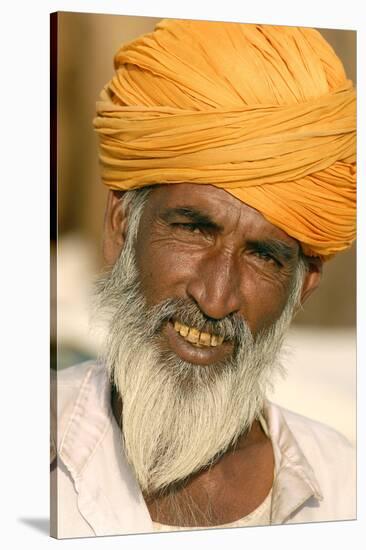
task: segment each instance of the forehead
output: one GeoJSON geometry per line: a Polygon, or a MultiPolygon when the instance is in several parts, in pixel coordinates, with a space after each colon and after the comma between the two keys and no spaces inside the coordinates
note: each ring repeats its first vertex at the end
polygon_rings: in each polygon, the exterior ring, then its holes
{"type": "Polygon", "coordinates": [[[224,190],[210,185],[189,184],[182,183],[180,184],[170,184],[154,186],[149,196],[147,207],[147,213],[154,217],[170,210],[181,209],[193,209],[207,216],[226,233],[236,230],[245,233],[246,239],[257,239],[270,238],[282,240],[293,247],[298,247],[296,240],[264,218],[262,214],[255,209],[244,203],[224,190]]]}

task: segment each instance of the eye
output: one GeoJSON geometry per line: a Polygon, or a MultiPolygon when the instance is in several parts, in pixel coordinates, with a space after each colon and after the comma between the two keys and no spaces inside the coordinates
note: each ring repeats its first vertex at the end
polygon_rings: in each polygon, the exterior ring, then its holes
{"type": "Polygon", "coordinates": [[[193,223],[173,223],[172,225],[173,227],[181,229],[190,233],[197,234],[202,234],[202,228],[199,224],[193,223]]]}
{"type": "Polygon", "coordinates": [[[261,261],[265,263],[270,264],[274,266],[281,267],[282,265],[281,263],[275,256],[268,252],[263,250],[255,250],[257,251],[252,251],[252,255],[253,255],[261,261]]]}
{"type": "Polygon", "coordinates": [[[253,253],[253,254],[261,259],[262,259],[265,261],[269,261],[274,260],[273,256],[267,252],[259,251],[257,251],[253,253]]]}

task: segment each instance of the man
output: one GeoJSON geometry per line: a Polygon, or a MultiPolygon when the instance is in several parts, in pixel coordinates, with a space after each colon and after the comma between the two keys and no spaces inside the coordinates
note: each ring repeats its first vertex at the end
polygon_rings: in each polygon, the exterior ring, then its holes
{"type": "Polygon", "coordinates": [[[116,74],[102,92],[94,125],[99,135],[102,178],[109,191],[105,217],[104,254],[108,269],[96,286],[96,309],[106,325],[106,342],[100,360],[69,368],[57,376],[57,460],[53,462],[51,478],[58,491],[57,529],[53,533],[60,538],[230,526],[263,525],[355,518],[354,454],[350,445],[334,430],[284,410],[266,400],[266,393],[279,371],[279,351],[293,316],[320,283],[322,263],[350,245],[355,237],[355,93],[336,55],[316,31],[296,28],[170,20],[160,22],[154,32],[120,48],[115,58],[116,74]]]}

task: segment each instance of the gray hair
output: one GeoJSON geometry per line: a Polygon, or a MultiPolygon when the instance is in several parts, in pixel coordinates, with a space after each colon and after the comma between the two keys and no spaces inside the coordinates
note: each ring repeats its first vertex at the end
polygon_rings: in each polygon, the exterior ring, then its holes
{"type": "Polygon", "coordinates": [[[127,215],[128,217],[128,222],[126,240],[125,246],[132,247],[136,240],[139,227],[144,208],[146,204],[148,196],[151,190],[151,187],[145,187],[140,189],[135,189],[127,191],[123,196],[122,201],[122,207],[127,215]]]}

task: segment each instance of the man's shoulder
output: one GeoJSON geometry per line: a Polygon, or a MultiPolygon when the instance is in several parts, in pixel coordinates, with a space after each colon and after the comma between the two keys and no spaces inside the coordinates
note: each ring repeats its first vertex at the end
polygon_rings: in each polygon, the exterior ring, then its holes
{"type": "Polygon", "coordinates": [[[304,436],[319,437],[326,438],[347,446],[351,446],[347,438],[331,426],[314,419],[309,418],[288,409],[282,408],[282,412],[286,419],[288,425],[298,432],[303,433],[304,436]]]}
{"type": "Polygon", "coordinates": [[[272,442],[278,458],[279,471],[291,471],[302,478],[305,483],[311,486],[318,499],[316,506],[305,506],[293,517],[293,521],[304,521],[344,519],[355,519],[356,456],[354,447],[346,437],[333,428],[323,423],[270,403],[267,410],[270,421],[270,430],[272,434],[272,442]]]}
{"type": "Polygon", "coordinates": [[[315,456],[321,457],[330,463],[336,462],[340,463],[342,459],[349,460],[354,454],[354,447],[346,437],[335,429],[323,423],[277,405],[271,403],[270,408],[272,411],[272,415],[282,416],[297,442],[305,454],[314,459],[315,456]]]}

